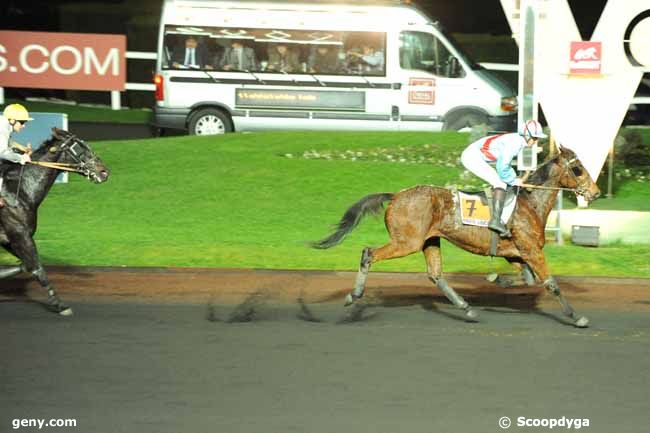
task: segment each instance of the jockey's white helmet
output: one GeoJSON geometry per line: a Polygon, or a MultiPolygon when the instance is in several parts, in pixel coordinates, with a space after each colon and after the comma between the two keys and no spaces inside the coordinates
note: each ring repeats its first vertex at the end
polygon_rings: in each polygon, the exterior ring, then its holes
{"type": "Polygon", "coordinates": [[[548,137],[543,131],[542,125],[537,121],[532,119],[525,122],[522,127],[520,133],[526,141],[530,138],[546,138],[548,137]]]}

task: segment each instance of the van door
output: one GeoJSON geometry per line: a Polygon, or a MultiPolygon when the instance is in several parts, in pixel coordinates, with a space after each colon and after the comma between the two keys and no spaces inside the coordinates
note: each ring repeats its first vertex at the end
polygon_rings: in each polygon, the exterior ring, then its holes
{"type": "Polygon", "coordinates": [[[401,80],[402,84],[400,126],[400,130],[441,130],[444,123],[444,115],[453,108],[463,104],[467,98],[468,86],[464,78],[466,74],[462,66],[441,39],[426,29],[418,30],[401,31],[399,54],[401,80]]]}

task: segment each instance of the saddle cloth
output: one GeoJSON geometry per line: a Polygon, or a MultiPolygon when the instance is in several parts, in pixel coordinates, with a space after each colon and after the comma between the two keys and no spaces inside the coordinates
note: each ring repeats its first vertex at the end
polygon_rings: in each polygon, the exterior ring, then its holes
{"type": "MultiPolygon", "coordinates": [[[[486,192],[478,192],[472,193],[468,192],[458,191],[458,199],[459,213],[463,224],[476,226],[487,227],[490,217],[491,207],[488,202],[491,200],[486,192]]],[[[504,224],[508,224],[516,205],[516,195],[512,190],[508,190],[501,219],[504,224]]]]}

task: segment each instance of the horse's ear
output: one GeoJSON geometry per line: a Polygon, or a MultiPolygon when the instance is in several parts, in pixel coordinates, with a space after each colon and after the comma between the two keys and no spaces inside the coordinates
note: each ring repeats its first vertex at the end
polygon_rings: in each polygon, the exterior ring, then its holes
{"type": "Polygon", "coordinates": [[[562,146],[559,147],[559,148],[562,156],[567,159],[571,159],[571,158],[575,157],[575,153],[570,149],[566,147],[562,146]]]}

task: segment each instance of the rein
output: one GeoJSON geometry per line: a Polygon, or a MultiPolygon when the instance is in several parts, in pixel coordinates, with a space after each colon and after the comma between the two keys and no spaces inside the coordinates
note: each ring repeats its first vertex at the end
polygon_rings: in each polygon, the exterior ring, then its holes
{"type": "MultiPolygon", "coordinates": [[[[78,164],[73,164],[53,162],[33,161],[28,161],[29,164],[57,170],[80,173],[84,174],[83,173],[78,164]]],[[[13,141],[12,145],[16,148],[25,153],[31,154],[32,152],[31,145],[25,146],[13,141]]],[[[72,135],[63,141],[60,148],[65,148],[69,141],[76,137],[72,135]]],[[[76,157],[76,153],[74,156],[76,157]]],[[[22,178],[22,171],[21,176],[22,178]]]]}
{"type": "Polygon", "coordinates": [[[30,161],[29,164],[58,170],[73,172],[81,173],[78,166],[70,164],[64,163],[50,162],[34,161],[30,161]]]}
{"type": "MultiPolygon", "coordinates": [[[[76,164],[63,163],[57,162],[35,161],[28,161],[28,164],[61,171],[74,172],[84,175],[89,176],[84,169],[85,165],[85,162],[81,160],[77,153],[73,148],[78,142],[74,142],[71,147],[67,145],[76,139],[75,135],[71,134],[60,143],[59,146],[64,152],[68,152],[72,158],[76,161],[76,164]]],[[[12,146],[27,154],[32,154],[31,144],[27,147],[13,141],[12,146]]],[[[16,195],[18,197],[20,193],[24,168],[24,164],[21,168],[16,195]]],[[[83,142],[79,143],[84,146],[83,142]]]]}
{"type": "Polygon", "coordinates": [[[521,185],[521,187],[526,188],[536,189],[551,190],[561,190],[566,191],[577,192],[578,190],[577,188],[573,188],[553,187],[544,186],[525,183],[521,185]]]}
{"type": "MultiPolygon", "coordinates": [[[[581,194],[582,190],[580,187],[574,188],[553,187],[524,183],[520,186],[524,188],[537,189],[548,190],[569,191],[575,193],[576,195],[581,194]]],[[[549,159],[540,165],[533,171],[526,175],[524,180],[528,179],[529,176],[535,173],[543,167],[557,159],[560,155],[559,154],[554,157],[549,159]]],[[[570,165],[576,160],[575,158],[570,161],[565,162],[565,166],[576,181],[576,184],[578,184],[576,176],[571,172],[570,165]]]]}

